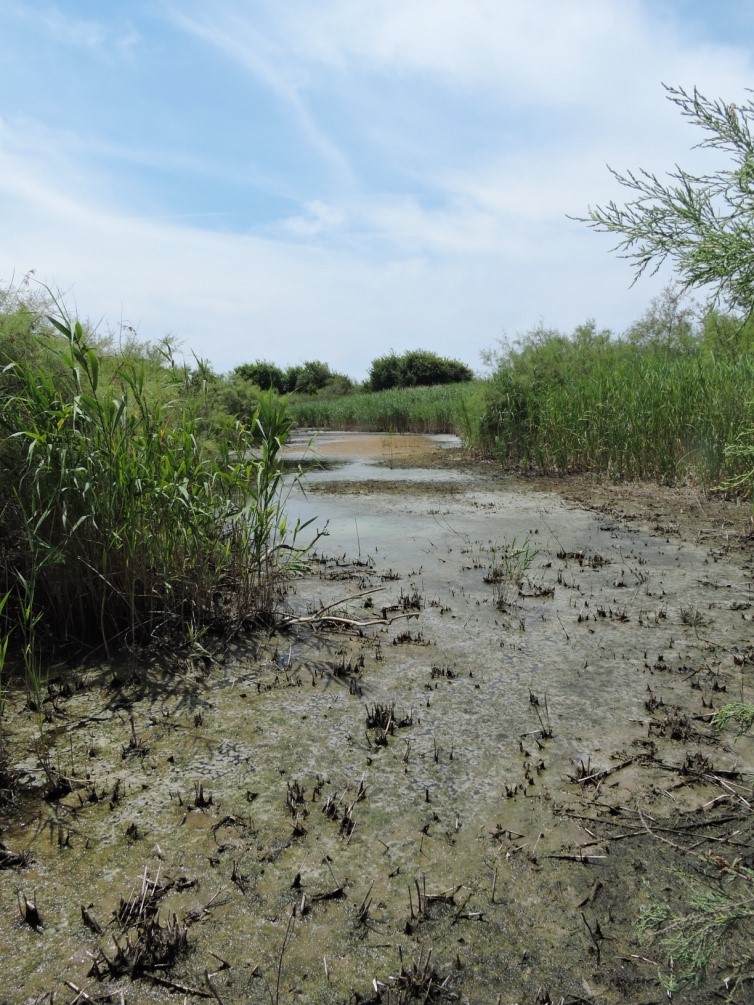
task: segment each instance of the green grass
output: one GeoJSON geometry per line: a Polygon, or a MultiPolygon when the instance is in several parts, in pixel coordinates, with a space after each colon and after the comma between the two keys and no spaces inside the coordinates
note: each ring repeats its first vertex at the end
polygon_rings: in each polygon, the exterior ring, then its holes
{"type": "Polygon", "coordinates": [[[446,385],[393,389],[370,393],[364,392],[327,399],[315,398],[290,402],[289,412],[292,419],[298,426],[365,431],[386,431],[404,433],[456,433],[469,439],[475,432],[482,401],[482,381],[446,385]]]}
{"type": "Polygon", "coordinates": [[[504,353],[488,386],[478,445],[497,456],[504,465],[545,472],[600,472],[619,479],[633,478],[675,482],[691,476],[707,486],[738,479],[746,484],[752,466],[749,446],[754,422],[754,353],[716,353],[700,343],[678,348],[662,345],[637,345],[583,332],[572,340],[556,333],[538,333],[522,348],[504,353]]]}

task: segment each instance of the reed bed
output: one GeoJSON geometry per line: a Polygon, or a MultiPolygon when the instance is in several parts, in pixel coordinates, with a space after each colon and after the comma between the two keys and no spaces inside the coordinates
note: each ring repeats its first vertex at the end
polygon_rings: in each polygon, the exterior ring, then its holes
{"type": "Polygon", "coordinates": [[[296,425],[316,428],[334,428],[361,431],[385,431],[403,433],[456,433],[469,440],[475,434],[482,401],[482,381],[423,387],[397,388],[375,392],[363,392],[327,399],[315,398],[290,402],[289,414],[296,425]]]}
{"type": "Polygon", "coordinates": [[[652,479],[669,483],[692,477],[707,485],[750,481],[752,429],[754,425],[754,354],[714,353],[700,344],[679,348],[660,345],[645,346],[605,339],[576,342],[554,335],[503,356],[488,386],[478,443],[508,466],[547,472],[601,472],[615,478],[652,479]]]}
{"type": "Polygon", "coordinates": [[[14,650],[21,653],[28,680],[35,680],[43,646],[65,642],[100,645],[108,652],[122,645],[176,637],[197,638],[207,627],[269,617],[282,571],[298,554],[294,530],[287,541],[282,503],[279,453],[291,426],[283,400],[264,394],[250,424],[229,420],[215,452],[208,451],[200,441],[198,395],[186,393],[186,374],[176,367],[162,367],[160,394],[147,388],[144,361],[124,358],[118,367],[101,368],[102,355],[91,345],[82,326],[60,314],[40,337],[41,349],[5,364],[0,387],[0,594],[9,594],[2,627],[14,650]]]}

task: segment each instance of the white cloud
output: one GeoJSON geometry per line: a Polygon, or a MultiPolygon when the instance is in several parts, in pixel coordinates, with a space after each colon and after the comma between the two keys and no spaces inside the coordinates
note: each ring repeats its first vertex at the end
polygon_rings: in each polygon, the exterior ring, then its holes
{"type": "Polygon", "coordinates": [[[176,26],[207,43],[240,65],[258,80],[288,108],[298,123],[302,133],[310,147],[329,164],[343,182],[351,182],[351,171],[347,158],[327,134],[320,129],[302,97],[300,71],[290,65],[284,48],[269,39],[254,27],[253,19],[230,15],[225,17],[214,6],[209,12],[203,4],[193,17],[175,7],[169,7],[171,19],[176,26]]]}
{"type": "Polygon", "coordinates": [[[619,37],[627,44],[640,27],[640,6],[634,3],[611,5],[595,0],[564,4],[558,0],[541,0],[536,4],[524,4],[513,0],[349,0],[337,0],[304,14],[302,4],[287,4],[281,14],[285,21],[285,31],[302,57],[316,59],[340,69],[367,67],[400,73],[431,74],[459,87],[508,87],[532,101],[544,99],[549,103],[567,100],[577,91],[586,67],[595,65],[595,55],[619,37]],[[557,92],[551,86],[554,76],[558,81],[557,92]]]}
{"type": "Polygon", "coordinates": [[[314,200],[304,205],[304,213],[281,221],[280,228],[282,232],[287,232],[295,237],[311,238],[316,236],[325,235],[342,230],[347,221],[347,216],[343,209],[318,200],[314,200]]]}
{"type": "Polygon", "coordinates": [[[138,328],[142,337],[159,337],[170,330],[184,339],[187,347],[224,370],[256,357],[274,358],[283,365],[318,357],[355,376],[363,376],[371,359],[386,348],[427,347],[478,366],[480,348],[493,343],[504,324],[511,331],[534,325],[544,311],[550,323],[568,326],[582,320],[585,313],[600,310],[599,296],[625,292],[624,276],[616,282],[616,270],[587,235],[553,241],[553,234],[533,233],[528,255],[520,243],[512,244],[508,254],[493,258],[465,255],[427,257],[396,250],[379,261],[347,249],[322,250],[293,243],[156,223],[89,206],[56,193],[54,185],[29,170],[16,177],[13,194],[0,196],[0,206],[8,239],[0,256],[0,276],[5,280],[34,266],[40,279],[65,290],[86,316],[116,321],[120,316],[138,328]],[[563,266],[564,243],[572,261],[563,266]],[[532,282],[531,262],[540,263],[532,282]],[[543,245],[535,257],[537,238],[543,245]]]}
{"type": "MultiPolygon", "coordinates": [[[[211,56],[204,64],[192,48],[192,72],[212,73],[216,62],[243,70],[251,88],[296,127],[286,133],[301,169],[282,180],[258,151],[219,149],[140,142],[141,136],[114,139],[41,122],[42,106],[0,119],[1,280],[36,266],[40,278],[73,292],[82,311],[116,321],[121,314],[150,338],[172,330],[222,371],[259,355],[286,364],[317,357],[359,377],[379,352],[424,346],[478,365],[478,353],[505,328],[512,334],[538,322],[568,329],[592,313],[600,324],[622,328],[641,312],[663,278],[630,289],[630,268],[607,253],[612,242],[565,218],[621,193],[605,166],[665,168],[696,158],[688,149],[698,138],[663,96],[660,80],[692,86],[736,100],[752,78],[749,50],[710,43],[640,0],[524,3],[497,0],[341,0],[313,5],[297,0],[203,4],[189,1],[168,8],[171,45],[188,37],[211,56]],[[156,169],[180,184],[239,185],[247,163],[250,186],[281,203],[279,218],[234,225],[235,233],[179,224],[180,214],[145,197],[149,218],[134,199],[156,169]]],[[[115,31],[110,25],[68,20],[65,44],[97,47],[115,31]]],[[[175,105],[178,129],[191,135],[193,109],[175,105]]]]}

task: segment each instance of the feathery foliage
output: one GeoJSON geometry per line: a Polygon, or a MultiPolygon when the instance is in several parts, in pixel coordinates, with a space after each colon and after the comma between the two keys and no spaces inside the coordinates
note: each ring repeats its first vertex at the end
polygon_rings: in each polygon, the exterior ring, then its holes
{"type": "Polygon", "coordinates": [[[648,269],[655,271],[667,260],[675,268],[685,288],[710,288],[728,307],[748,314],[754,305],[754,244],[751,237],[754,220],[754,101],[750,98],[740,106],[705,97],[695,88],[690,95],[683,88],[665,87],[668,99],[679,108],[682,115],[705,134],[698,147],[721,151],[729,158],[729,166],[699,176],[676,166],[666,183],[648,170],[612,174],[633,196],[623,207],[612,201],[605,206],[592,209],[583,221],[598,231],[621,236],[616,251],[633,263],[636,279],[648,269]]]}
{"type": "MultiPolygon", "coordinates": [[[[670,996],[684,987],[700,987],[713,960],[718,966],[724,962],[729,968],[736,963],[740,976],[751,963],[751,954],[737,956],[730,941],[735,937],[738,949],[751,945],[751,938],[754,933],[754,895],[752,890],[753,872],[740,865],[728,876],[717,881],[681,877],[682,905],[676,910],[665,901],[652,896],[640,915],[638,926],[640,934],[661,945],[667,961],[659,972],[660,980],[670,996]]],[[[734,977],[729,983],[731,990],[738,982],[734,977]]]]}

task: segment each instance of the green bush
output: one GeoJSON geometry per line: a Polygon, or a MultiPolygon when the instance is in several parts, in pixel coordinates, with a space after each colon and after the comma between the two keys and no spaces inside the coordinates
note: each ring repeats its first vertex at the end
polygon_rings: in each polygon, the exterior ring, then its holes
{"type": "Polygon", "coordinates": [[[353,388],[352,381],[347,376],[331,370],[329,364],[314,360],[305,362],[301,366],[290,368],[286,375],[286,391],[304,395],[331,394],[346,393],[353,388]]]}
{"type": "Polygon", "coordinates": [[[269,390],[273,389],[281,393],[287,390],[285,373],[274,364],[267,361],[258,360],[254,363],[243,364],[235,368],[234,374],[243,380],[253,384],[262,390],[269,390]]]}
{"type": "Polygon", "coordinates": [[[456,383],[473,380],[474,375],[466,365],[456,360],[444,358],[426,350],[414,350],[397,357],[394,353],[376,359],[372,362],[368,382],[369,390],[378,391],[401,387],[431,386],[456,383]]]}

